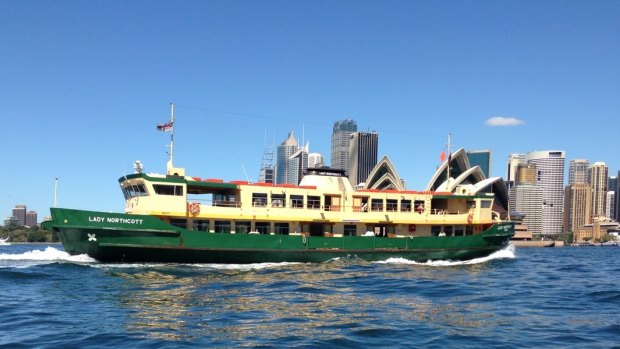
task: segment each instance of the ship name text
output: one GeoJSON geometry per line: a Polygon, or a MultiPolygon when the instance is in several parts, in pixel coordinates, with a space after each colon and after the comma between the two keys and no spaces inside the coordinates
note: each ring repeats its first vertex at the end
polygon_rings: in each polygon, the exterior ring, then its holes
{"type": "Polygon", "coordinates": [[[111,217],[93,216],[89,216],[88,219],[89,222],[109,223],[113,223],[130,224],[140,225],[143,223],[143,219],[127,218],[111,217]]]}

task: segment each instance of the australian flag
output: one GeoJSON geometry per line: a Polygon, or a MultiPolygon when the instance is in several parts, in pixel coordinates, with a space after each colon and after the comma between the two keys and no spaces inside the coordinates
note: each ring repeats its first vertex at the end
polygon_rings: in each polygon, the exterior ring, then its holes
{"type": "Polygon", "coordinates": [[[167,131],[172,130],[173,126],[173,122],[166,122],[168,123],[158,124],[157,125],[157,130],[162,131],[167,131]]]}

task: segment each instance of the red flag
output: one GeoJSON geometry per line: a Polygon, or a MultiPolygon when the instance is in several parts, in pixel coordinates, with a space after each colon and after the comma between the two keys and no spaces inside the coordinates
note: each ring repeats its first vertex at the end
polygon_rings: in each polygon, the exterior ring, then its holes
{"type": "Polygon", "coordinates": [[[446,155],[444,150],[442,150],[442,152],[440,154],[440,162],[442,162],[443,163],[446,159],[446,155]]]}

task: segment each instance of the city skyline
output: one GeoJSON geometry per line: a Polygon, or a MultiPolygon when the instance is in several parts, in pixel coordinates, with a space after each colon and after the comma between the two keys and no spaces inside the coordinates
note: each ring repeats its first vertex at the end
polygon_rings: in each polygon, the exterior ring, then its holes
{"type": "Polygon", "coordinates": [[[439,156],[451,132],[453,148],[492,151],[492,176],[504,176],[503,164],[509,154],[548,149],[562,149],[568,158],[607,162],[611,174],[620,169],[620,160],[609,140],[615,139],[614,127],[599,128],[594,138],[581,125],[614,125],[618,117],[620,86],[619,2],[570,2],[515,3],[497,2],[445,3],[396,1],[389,4],[345,1],[333,3],[271,2],[113,3],[48,2],[7,2],[0,14],[5,34],[0,39],[8,54],[0,56],[0,94],[3,100],[5,162],[0,177],[12,183],[0,197],[0,211],[9,213],[14,204],[25,203],[45,217],[54,203],[54,177],[58,177],[58,206],[120,212],[125,206],[116,179],[132,171],[133,161],[141,160],[147,173],[166,171],[168,137],[154,128],[168,119],[168,103],[175,102],[175,164],[194,176],[239,180],[259,172],[265,140],[274,143],[292,129],[311,144],[312,150],[328,157],[334,120],[356,119],[361,131],[376,130],[381,136],[378,156],[387,155],[411,190],[423,188],[439,163],[439,156]]]}

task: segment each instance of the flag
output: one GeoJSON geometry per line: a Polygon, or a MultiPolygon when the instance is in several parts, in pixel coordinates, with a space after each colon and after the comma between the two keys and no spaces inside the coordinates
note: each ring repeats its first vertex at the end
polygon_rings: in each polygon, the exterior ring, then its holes
{"type": "Polygon", "coordinates": [[[446,156],[445,151],[441,150],[443,151],[440,154],[440,162],[442,163],[446,160],[446,156]]]}
{"type": "Polygon", "coordinates": [[[158,124],[157,125],[157,130],[162,131],[167,131],[172,129],[173,127],[173,123],[171,122],[166,122],[168,123],[158,124]]]}

